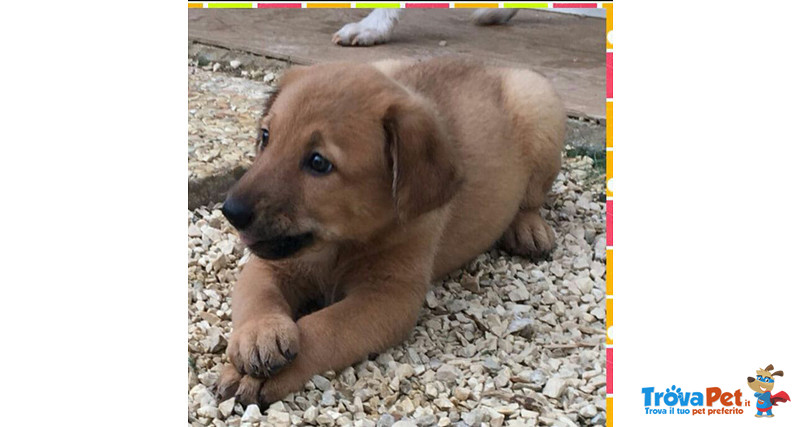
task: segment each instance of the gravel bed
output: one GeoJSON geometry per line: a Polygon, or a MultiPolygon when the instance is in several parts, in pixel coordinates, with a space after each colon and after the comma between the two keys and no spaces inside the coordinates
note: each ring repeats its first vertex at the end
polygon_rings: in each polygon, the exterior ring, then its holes
{"type": "MultiPolygon", "coordinates": [[[[188,425],[245,426],[299,425],[342,426],[398,426],[605,425],[605,204],[603,171],[590,156],[566,157],[544,216],[556,228],[557,246],[549,259],[533,261],[492,249],[430,288],[418,322],[408,339],[401,345],[337,373],[327,372],[308,381],[303,392],[294,393],[261,413],[254,405],[244,408],[232,400],[217,402],[212,389],[225,362],[225,347],[231,330],[230,295],[236,276],[249,255],[219,210],[220,205],[211,203],[188,210],[188,425]]],[[[189,180],[229,173],[231,168],[246,165],[251,155],[256,121],[269,85],[189,67],[189,180]]]]}
{"type": "Polygon", "coordinates": [[[232,77],[223,73],[217,73],[190,65],[189,70],[188,105],[188,155],[189,201],[192,208],[218,200],[230,186],[244,171],[254,157],[257,120],[263,112],[264,100],[274,88],[273,84],[276,78],[273,73],[266,82],[259,82],[244,78],[232,77]]]}

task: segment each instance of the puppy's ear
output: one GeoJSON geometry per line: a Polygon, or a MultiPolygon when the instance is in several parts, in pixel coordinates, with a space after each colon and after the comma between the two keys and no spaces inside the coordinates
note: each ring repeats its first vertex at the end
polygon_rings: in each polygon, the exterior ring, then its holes
{"type": "Polygon", "coordinates": [[[779,370],[772,373],[772,376],[784,376],[784,374],[782,370],[779,370]]]}
{"type": "Polygon", "coordinates": [[[433,109],[422,102],[409,97],[397,101],[387,108],[383,120],[386,137],[386,149],[392,176],[392,189],[395,208],[401,221],[408,220],[442,206],[452,198],[461,183],[460,171],[455,161],[454,149],[442,129],[433,109]]]}
{"type": "Polygon", "coordinates": [[[773,365],[771,364],[770,364],[763,370],[770,371],[773,369],[773,365]]]}

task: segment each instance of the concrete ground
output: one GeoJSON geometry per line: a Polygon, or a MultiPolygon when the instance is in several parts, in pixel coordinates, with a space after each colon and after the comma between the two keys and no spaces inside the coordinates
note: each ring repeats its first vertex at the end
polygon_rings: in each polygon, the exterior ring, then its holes
{"type": "Polygon", "coordinates": [[[370,47],[341,47],[331,43],[331,35],[345,24],[362,19],[370,10],[342,9],[286,10],[274,9],[249,10],[189,9],[189,39],[210,45],[233,49],[302,64],[339,60],[366,61],[400,57],[421,58],[444,55],[462,55],[501,65],[529,68],[541,73],[550,79],[563,98],[570,114],[577,117],[605,118],[605,19],[533,10],[521,10],[506,26],[476,27],[469,23],[470,10],[408,10],[404,12],[389,44],[370,47]]]}

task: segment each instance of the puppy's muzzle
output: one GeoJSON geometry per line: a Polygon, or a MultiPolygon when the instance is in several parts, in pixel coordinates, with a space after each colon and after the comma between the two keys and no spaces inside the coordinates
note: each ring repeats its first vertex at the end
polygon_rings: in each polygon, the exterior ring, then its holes
{"type": "Polygon", "coordinates": [[[258,241],[250,245],[251,251],[261,258],[272,260],[276,260],[286,258],[292,256],[313,243],[314,238],[312,233],[303,233],[296,235],[284,235],[258,241]]]}
{"type": "Polygon", "coordinates": [[[283,230],[279,231],[270,227],[264,229],[245,231],[253,222],[256,216],[252,207],[246,203],[234,197],[228,197],[222,206],[222,213],[240,233],[240,239],[259,257],[273,260],[286,258],[295,254],[304,248],[311,245],[314,240],[313,234],[309,232],[296,234],[288,234],[283,230]]]}
{"type": "Polygon", "coordinates": [[[228,197],[224,203],[222,209],[223,214],[235,228],[241,230],[247,227],[253,221],[254,215],[253,208],[240,200],[234,198],[228,197]]]}

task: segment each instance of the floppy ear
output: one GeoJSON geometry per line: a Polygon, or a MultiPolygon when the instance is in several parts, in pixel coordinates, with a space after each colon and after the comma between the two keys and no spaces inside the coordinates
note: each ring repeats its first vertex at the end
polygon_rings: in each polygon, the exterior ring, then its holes
{"type": "Polygon", "coordinates": [[[772,376],[784,376],[784,374],[782,370],[779,370],[772,373],[772,376]]]}
{"type": "Polygon", "coordinates": [[[770,364],[763,370],[770,371],[773,369],[773,365],[771,364],[770,364]]]}
{"type": "Polygon", "coordinates": [[[386,148],[392,175],[392,189],[395,208],[401,220],[408,220],[442,206],[451,199],[459,187],[461,179],[459,168],[455,161],[454,149],[442,129],[432,108],[420,101],[409,98],[391,104],[386,111],[383,121],[386,137],[386,148]]]}

